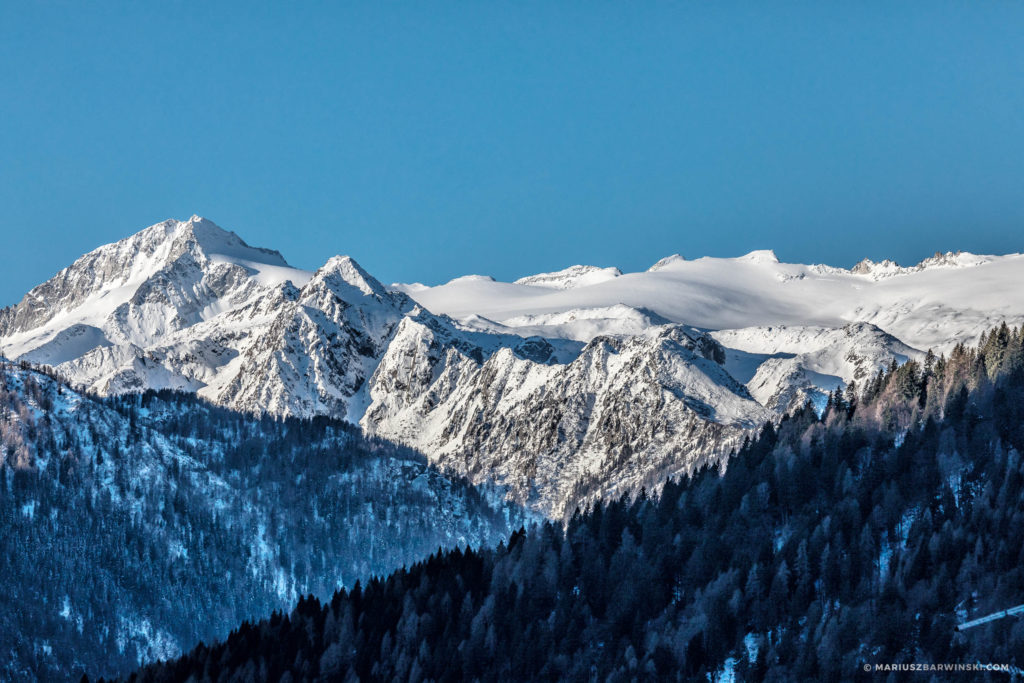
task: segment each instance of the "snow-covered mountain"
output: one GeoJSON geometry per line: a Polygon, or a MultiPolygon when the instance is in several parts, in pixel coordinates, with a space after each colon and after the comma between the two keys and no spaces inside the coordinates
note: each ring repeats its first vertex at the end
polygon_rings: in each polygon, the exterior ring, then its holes
{"type": "Polygon", "coordinates": [[[96,347],[127,344],[146,347],[180,330],[242,305],[289,280],[300,285],[310,279],[308,274],[289,268],[279,252],[251,247],[234,235],[195,215],[188,222],[165,221],[118,242],[95,249],[25,295],[21,303],[4,311],[1,323],[8,355],[22,355],[19,351],[31,350],[32,358],[41,362],[81,356],[96,347]],[[89,335],[66,333],[70,329],[93,328],[89,335]],[[80,339],[78,344],[61,343],[72,337],[80,339]]]}
{"type": "Polygon", "coordinates": [[[166,222],[86,255],[0,314],[0,354],[51,365],[74,382],[105,395],[165,387],[187,390],[220,404],[249,412],[302,416],[322,414],[345,418],[370,432],[417,446],[436,461],[475,480],[507,483],[516,499],[558,516],[589,496],[651,484],[727,453],[752,427],[806,400],[823,401],[826,392],[868,377],[884,366],[971,341],[995,323],[1024,321],[1024,256],[937,255],[911,268],[865,261],[852,269],[780,263],[772,251],[758,251],[739,258],[663,259],[646,272],[622,274],[618,269],[578,266],[501,283],[488,276],[464,276],[434,288],[419,284],[383,286],[349,257],[334,257],[314,273],[291,268],[276,251],[254,248],[203,218],[166,222]]]}
{"type": "Polygon", "coordinates": [[[393,327],[414,304],[406,296],[389,292],[349,257],[334,257],[313,274],[289,267],[278,252],[250,247],[235,235],[195,215],[185,222],[169,221],[150,227],[127,239],[91,252],[33,291],[1,318],[2,352],[9,357],[55,366],[66,377],[104,395],[161,387],[188,390],[228,407],[256,412],[304,416],[323,414],[358,420],[362,412],[349,416],[349,401],[356,403],[393,327]]]}
{"type": "Polygon", "coordinates": [[[515,281],[516,284],[546,287],[557,289],[570,289],[599,283],[623,275],[618,268],[612,267],[602,268],[594,266],[575,265],[557,272],[543,273],[525,277],[515,281]]]}
{"type": "Polygon", "coordinates": [[[102,394],[153,388],[179,388],[193,391],[223,384],[231,363],[257,332],[269,325],[285,302],[298,298],[297,288],[309,282],[311,274],[290,268],[278,252],[250,247],[238,237],[196,216],[186,222],[168,221],[149,227],[133,236],[90,252],[26,295],[19,304],[0,313],[0,348],[5,356],[58,367],[65,376],[102,394]]]}
{"type": "Polygon", "coordinates": [[[849,323],[870,323],[917,349],[947,351],[958,342],[974,342],[981,332],[1000,322],[1024,320],[1024,255],[980,256],[965,253],[937,255],[911,268],[863,262],[851,270],[827,266],[780,263],[772,251],[757,251],[738,258],[702,258],[688,261],[677,255],[663,259],[646,272],[628,273],[583,287],[556,289],[519,283],[458,279],[440,286],[414,289],[396,285],[430,310],[460,319],[474,315],[507,325],[547,316],[622,306],[650,312],[666,320],[709,330],[731,330],[755,327],[817,327],[840,328],[849,323]]]}
{"type": "MultiPolygon", "coordinates": [[[[959,343],[974,343],[982,332],[1002,322],[1024,324],[1024,255],[986,256],[961,252],[937,254],[910,268],[888,261],[875,263],[865,259],[850,270],[828,266],[781,263],[772,251],[761,250],[736,258],[702,258],[689,261],[678,255],[666,257],[644,272],[620,274],[583,286],[562,289],[543,285],[549,273],[505,283],[488,278],[458,279],[436,287],[393,285],[427,308],[480,328],[569,338],[584,342],[602,335],[629,336],[666,323],[689,324],[708,331],[727,349],[726,368],[762,406],[778,413],[808,399],[824,402],[826,392],[864,378],[892,362],[922,357],[928,348],[943,354],[959,343]]],[[[581,265],[562,272],[595,272],[581,265]]]]}
{"type": "Polygon", "coordinates": [[[224,373],[229,379],[220,385],[199,392],[218,402],[240,410],[299,416],[327,414],[357,422],[365,408],[367,383],[386,347],[392,331],[414,304],[407,296],[388,292],[350,257],[334,257],[315,273],[304,287],[283,298],[275,315],[240,351],[238,358],[224,373]]]}
{"type": "Polygon", "coordinates": [[[736,446],[748,430],[759,426],[771,416],[721,365],[725,352],[708,334],[679,325],[660,325],[628,338],[595,337],[569,362],[555,362],[556,351],[549,342],[536,338],[528,354],[520,346],[494,345],[490,349],[461,342],[458,328],[424,312],[404,319],[372,378],[371,405],[362,422],[365,430],[416,446],[446,467],[477,480],[492,480],[510,488],[515,498],[556,517],[572,512],[573,507],[597,495],[658,486],[667,475],[690,471],[736,446]]]}

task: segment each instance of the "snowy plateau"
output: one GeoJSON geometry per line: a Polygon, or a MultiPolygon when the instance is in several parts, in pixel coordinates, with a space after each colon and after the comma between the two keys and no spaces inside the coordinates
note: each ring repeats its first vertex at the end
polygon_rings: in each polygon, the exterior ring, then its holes
{"type": "Polygon", "coordinates": [[[51,367],[74,384],[104,396],[167,388],[192,392],[217,405],[249,413],[304,417],[322,415],[345,419],[367,433],[414,447],[444,470],[505,487],[511,499],[557,519],[595,497],[655,487],[667,477],[719,462],[753,430],[808,400],[822,403],[829,391],[868,379],[883,367],[974,341],[996,323],[1024,323],[1024,255],[982,256],[964,253],[939,254],[913,267],[866,260],[851,268],[780,263],[772,251],[758,251],[736,258],[664,258],[645,272],[623,273],[616,268],[581,265],[501,283],[487,276],[465,276],[439,286],[382,284],[347,256],[332,257],[315,273],[291,268],[279,252],[249,246],[239,237],[196,215],[187,221],[168,220],[85,255],[0,313],[0,354],[51,367]]]}

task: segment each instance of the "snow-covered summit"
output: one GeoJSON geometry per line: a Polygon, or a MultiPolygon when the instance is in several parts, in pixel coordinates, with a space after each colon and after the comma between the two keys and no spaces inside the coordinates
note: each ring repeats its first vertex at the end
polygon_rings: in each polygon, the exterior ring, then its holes
{"type": "Polygon", "coordinates": [[[313,275],[313,280],[333,280],[336,284],[343,283],[356,289],[364,295],[371,295],[379,297],[384,297],[388,295],[386,288],[375,278],[366,271],[352,257],[346,256],[333,256],[320,268],[313,275]]]}
{"type": "Polygon", "coordinates": [[[928,269],[943,268],[960,268],[976,266],[990,262],[998,257],[986,255],[978,255],[967,252],[959,251],[951,252],[937,252],[932,256],[924,259],[916,265],[911,267],[905,267],[890,259],[886,259],[878,263],[866,258],[856,264],[849,272],[860,275],[866,275],[876,279],[920,272],[928,269]]]}
{"type": "Polygon", "coordinates": [[[243,276],[254,276],[263,285],[275,285],[290,279],[301,285],[308,279],[308,274],[290,267],[279,252],[250,246],[234,233],[222,229],[207,219],[195,216],[185,221],[168,220],[151,226],[127,238],[98,248],[84,255],[46,282],[32,289],[18,305],[8,309],[7,322],[0,331],[5,336],[36,328],[59,318],[78,318],[75,322],[101,318],[138,295],[144,283],[156,281],[167,288],[177,284],[192,288],[190,280],[201,279],[201,273],[224,277],[231,268],[218,267],[218,263],[237,267],[243,276]]]}
{"type": "Polygon", "coordinates": [[[742,261],[755,263],[778,264],[779,260],[773,250],[767,249],[769,250],[758,250],[752,251],[738,258],[739,261],[742,261]]]}
{"type": "Polygon", "coordinates": [[[868,258],[863,259],[850,269],[851,273],[876,277],[882,277],[900,274],[908,271],[890,258],[877,263],[868,258]]]}
{"type": "Polygon", "coordinates": [[[478,282],[494,282],[496,281],[494,277],[489,275],[473,274],[468,274],[451,279],[446,284],[451,285],[455,285],[478,282]]]}
{"type": "Polygon", "coordinates": [[[987,263],[997,258],[991,255],[982,255],[961,251],[949,251],[944,253],[940,252],[936,252],[933,256],[923,260],[913,269],[920,270],[937,267],[968,267],[980,265],[987,263]]]}
{"type": "Polygon", "coordinates": [[[568,289],[595,284],[621,276],[622,272],[616,267],[601,267],[585,265],[575,265],[559,271],[542,273],[521,278],[515,281],[514,284],[544,287],[555,289],[568,289]]]}
{"type": "Polygon", "coordinates": [[[655,272],[677,263],[685,262],[685,259],[679,254],[673,254],[659,260],[649,268],[647,272],[655,272]]]}
{"type": "Polygon", "coordinates": [[[18,305],[5,309],[0,318],[0,338],[7,354],[53,365],[109,347],[146,348],[172,335],[271,295],[287,283],[300,287],[309,280],[310,274],[290,267],[278,251],[248,246],[240,237],[197,215],[185,221],[168,220],[151,226],[129,237],[87,253],[46,282],[32,289],[18,305]]]}
{"type": "Polygon", "coordinates": [[[221,228],[211,221],[194,214],[189,220],[180,222],[174,221],[172,234],[181,239],[193,241],[208,258],[242,262],[249,262],[281,267],[290,267],[279,251],[270,249],[250,246],[235,233],[221,228]]]}

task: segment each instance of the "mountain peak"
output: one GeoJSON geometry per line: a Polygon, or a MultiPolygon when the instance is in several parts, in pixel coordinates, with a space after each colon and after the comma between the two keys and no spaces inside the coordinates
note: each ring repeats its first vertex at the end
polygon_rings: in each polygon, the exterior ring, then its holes
{"type": "MultiPolygon", "coordinates": [[[[236,285],[244,291],[248,277],[262,285],[275,285],[288,279],[304,282],[305,273],[290,268],[279,252],[250,246],[235,234],[198,215],[184,221],[169,219],[150,226],[130,236],[90,251],[26,294],[20,303],[5,312],[2,334],[8,335],[26,332],[60,319],[70,326],[80,324],[106,330],[116,337],[136,341],[150,337],[142,328],[167,330],[203,316],[193,307],[199,306],[199,299],[220,299],[236,285]],[[111,316],[123,305],[136,305],[157,303],[171,317],[158,323],[148,318],[145,323],[111,316]],[[202,278],[212,273],[214,286],[196,289],[202,278]],[[224,263],[240,267],[225,271],[224,263]],[[224,281],[226,271],[231,271],[235,274],[224,281]]],[[[28,337],[26,343],[39,344],[28,337]]]]}
{"type": "Polygon", "coordinates": [[[332,257],[320,268],[315,272],[313,281],[329,281],[333,279],[337,279],[357,289],[365,295],[387,296],[387,292],[383,285],[371,275],[354,259],[347,255],[337,255],[332,257]]]}
{"type": "Polygon", "coordinates": [[[680,254],[676,253],[661,259],[650,267],[647,272],[655,272],[677,263],[685,262],[685,259],[680,254]]]}
{"type": "Polygon", "coordinates": [[[244,263],[248,262],[281,267],[289,267],[279,251],[251,246],[235,233],[222,228],[210,220],[198,215],[194,215],[186,221],[169,221],[159,225],[173,224],[167,237],[175,242],[182,241],[182,248],[186,244],[195,244],[207,258],[215,261],[222,260],[244,263]]]}
{"type": "Polygon", "coordinates": [[[558,271],[541,273],[521,278],[515,281],[514,284],[538,286],[556,289],[570,289],[599,283],[623,275],[617,267],[602,267],[586,265],[575,265],[558,271]]]}
{"type": "Polygon", "coordinates": [[[205,237],[209,239],[231,240],[231,238],[241,241],[239,237],[233,232],[222,228],[209,219],[193,214],[190,218],[184,221],[177,221],[176,224],[175,232],[179,233],[192,234],[198,237],[205,237]]]}
{"type": "Polygon", "coordinates": [[[450,279],[445,285],[461,284],[479,282],[496,282],[495,278],[489,275],[469,274],[450,279]]]}
{"type": "Polygon", "coordinates": [[[857,274],[868,275],[876,275],[897,274],[905,270],[900,264],[890,259],[885,259],[880,262],[875,262],[868,258],[864,258],[853,267],[850,272],[857,274]]]}
{"type": "Polygon", "coordinates": [[[979,265],[991,261],[993,257],[973,254],[969,252],[957,251],[949,251],[944,253],[938,251],[932,256],[924,259],[916,265],[911,267],[905,267],[890,259],[886,259],[880,262],[875,262],[868,258],[864,259],[851,268],[850,272],[879,278],[912,273],[934,268],[959,268],[979,265]]]}
{"type": "Polygon", "coordinates": [[[754,250],[738,258],[737,260],[742,261],[756,263],[779,263],[779,260],[773,250],[769,249],[764,250],[754,250]]]}
{"type": "Polygon", "coordinates": [[[922,260],[915,268],[921,270],[932,267],[938,267],[942,266],[953,267],[960,267],[978,265],[992,260],[991,256],[980,255],[958,250],[958,251],[948,251],[944,253],[936,251],[934,255],[922,260]]]}

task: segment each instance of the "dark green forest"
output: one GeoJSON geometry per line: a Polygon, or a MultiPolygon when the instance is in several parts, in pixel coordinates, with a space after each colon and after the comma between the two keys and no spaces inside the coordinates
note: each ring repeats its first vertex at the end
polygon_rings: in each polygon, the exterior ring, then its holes
{"type": "MultiPolygon", "coordinates": [[[[954,627],[963,620],[1024,602],[1024,334],[1003,326],[985,335],[977,348],[956,347],[950,355],[891,367],[864,383],[833,394],[821,416],[809,406],[764,429],[729,460],[725,473],[710,468],[689,479],[667,482],[660,492],[605,502],[573,516],[565,526],[551,522],[520,531],[494,549],[440,552],[406,569],[336,592],[323,603],[314,596],[303,597],[292,611],[242,625],[223,642],[200,646],[181,658],[141,669],[131,681],[496,680],[706,680],[728,673],[740,680],[840,680],[887,677],[884,673],[863,674],[864,664],[977,662],[1024,666],[1024,620],[1003,619],[959,634],[954,627]]],[[[1005,680],[1006,674],[974,673],[967,678],[1005,680]]],[[[915,680],[944,680],[942,674],[915,674],[915,680]]]]}

